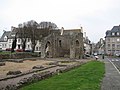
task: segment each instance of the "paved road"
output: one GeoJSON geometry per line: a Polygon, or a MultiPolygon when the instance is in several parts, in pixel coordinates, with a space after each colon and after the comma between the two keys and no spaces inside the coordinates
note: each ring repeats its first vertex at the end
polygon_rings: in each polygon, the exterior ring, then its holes
{"type": "Polygon", "coordinates": [[[106,58],[113,63],[117,68],[119,71],[120,69],[120,58],[106,58]]]}
{"type": "Polygon", "coordinates": [[[106,70],[105,76],[103,80],[101,90],[120,90],[120,70],[119,72],[120,68],[120,58],[106,58],[104,59],[105,65],[105,72],[106,70]]]}

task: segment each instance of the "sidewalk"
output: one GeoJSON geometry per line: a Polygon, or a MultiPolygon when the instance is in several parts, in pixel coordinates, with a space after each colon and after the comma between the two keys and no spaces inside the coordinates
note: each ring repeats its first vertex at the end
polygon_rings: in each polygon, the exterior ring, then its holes
{"type": "Polygon", "coordinates": [[[118,72],[109,60],[106,59],[104,60],[105,64],[105,77],[103,79],[101,87],[101,90],[120,90],[120,74],[118,72]]]}

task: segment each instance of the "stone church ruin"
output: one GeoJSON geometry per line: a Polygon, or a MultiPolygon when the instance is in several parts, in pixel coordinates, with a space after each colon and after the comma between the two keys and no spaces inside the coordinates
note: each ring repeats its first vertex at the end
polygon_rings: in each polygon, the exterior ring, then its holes
{"type": "Polygon", "coordinates": [[[45,31],[49,33],[48,36],[44,37],[41,41],[41,58],[47,58],[45,57],[49,58],[64,57],[74,59],[78,59],[82,58],[83,54],[83,36],[82,29],[74,29],[64,30],[63,26],[62,29],[55,30],[45,31]]]}

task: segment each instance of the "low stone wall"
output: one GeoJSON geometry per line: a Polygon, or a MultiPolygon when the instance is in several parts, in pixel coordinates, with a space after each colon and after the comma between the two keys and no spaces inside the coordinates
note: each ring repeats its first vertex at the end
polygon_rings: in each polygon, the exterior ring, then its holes
{"type": "Polygon", "coordinates": [[[38,54],[36,53],[30,53],[22,52],[18,52],[20,53],[16,53],[4,54],[0,54],[0,59],[15,59],[28,58],[37,57],[38,54]]]}
{"type": "MultiPolygon", "coordinates": [[[[2,90],[16,90],[22,87],[23,86],[27,85],[34,82],[48,78],[56,74],[59,75],[59,73],[67,72],[68,71],[75,68],[80,66],[81,65],[87,63],[85,62],[79,62],[73,65],[68,65],[59,69],[55,69],[57,70],[52,72],[50,71],[38,72],[29,77],[21,79],[16,85],[12,85],[12,84],[5,86],[7,87],[2,90]]],[[[43,69],[37,70],[40,71],[45,70],[45,68],[43,69]]],[[[48,68],[55,67],[56,67],[56,66],[52,66],[48,68]]],[[[24,73],[24,75],[28,74],[29,73],[24,73]]],[[[30,72],[33,73],[33,72],[34,71],[30,72]]]]}
{"type": "Polygon", "coordinates": [[[8,71],[7,75],[17,75],[21,73],[23,73],[19,70],[15,71],[8,71]]]}
{"type": "Polygon", "coordinates": [[[0,59],[9,59],[10,57],[10,55],[8,54],[0,54],[0,59]]]}

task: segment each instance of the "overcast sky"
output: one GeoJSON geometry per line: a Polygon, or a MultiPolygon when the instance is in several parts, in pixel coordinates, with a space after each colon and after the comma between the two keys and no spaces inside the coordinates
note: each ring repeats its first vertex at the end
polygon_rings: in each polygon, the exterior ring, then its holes
{"type": "Polygon", "coordinates": [[[118,25],[120,24],[120,0],[0,0],[0,35],[2,35],[3,31],[4,30],[9,31],[11,30],[11,26],[13,26],[17,27],[19,23],[22,23],[30,20],[34,20],[38,22],[38,23],[42,21],[50,21],[56,23],[59,28],[64,27],[64,29],[72,29],[79,28],[82,26],[84,31],[87,35],[89,39],[93,42],[97,42],[99,39],[103,37],[104,38],[106,30],[112,29],[113,26],[118,25]]]}

